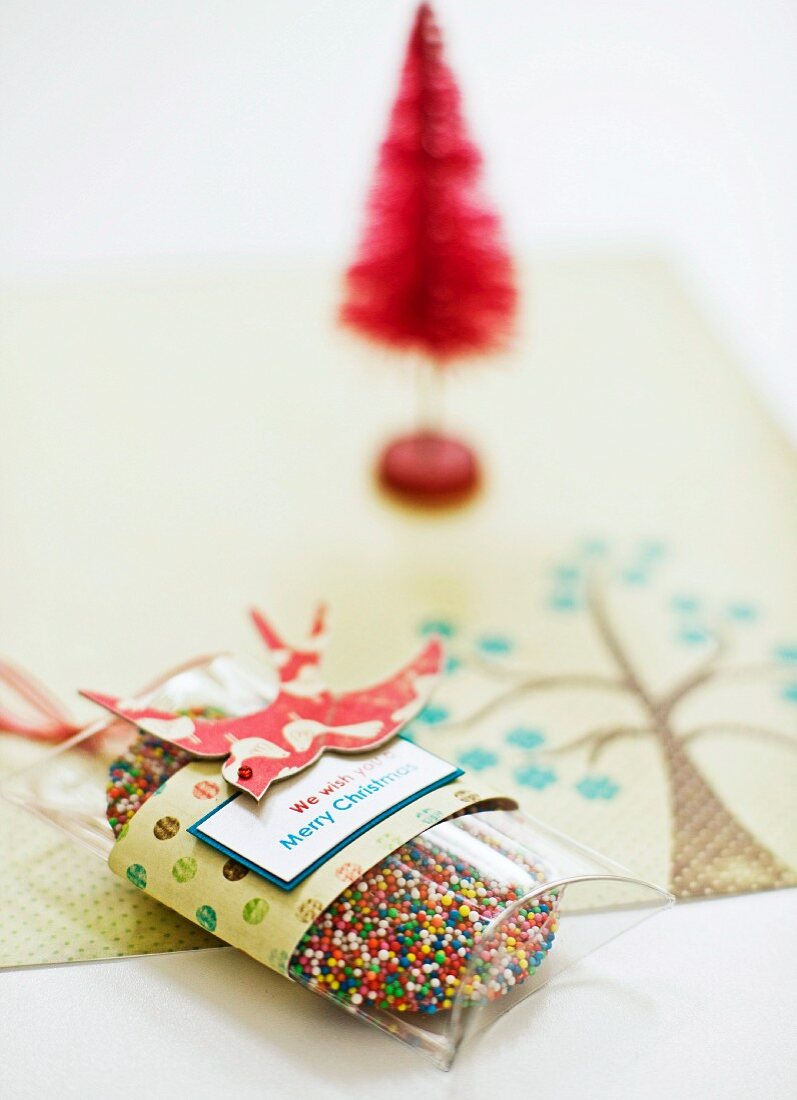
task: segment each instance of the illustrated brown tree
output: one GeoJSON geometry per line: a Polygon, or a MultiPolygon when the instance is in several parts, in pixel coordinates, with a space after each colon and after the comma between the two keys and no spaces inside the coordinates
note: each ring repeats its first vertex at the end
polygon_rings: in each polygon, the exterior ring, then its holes
{"type": "Polygon", "coordinates": [[[652,691],[645,683],[628,647],[623,643],[614,624],[602,586],[594,582],[586,587],[586,608],[597,636],[615,668],[611,674],[571,673],[547,675],[503,669],[492,659],[485,666],[490,674],[509,681],[504,690],[456,723],[469,724],[514,699],[536,692],[567,690],[602,690],[626,695],[636,702],[641,718],[638,724],[594,728],[552,751],[562,753],[587,747],[589,763],[594,764],[609,745],[623,737],[652,736],[659,748],[667,778],[672,822],[670,888],[680,898],[693,898],[797,885],[797,870],[785,864],[746,828],[723,801],[690,755],[690,747],[699,737],[713,733],[744,734],[796,744],[795,740],[781,731],[745,722],[714,722],[683,730],[675,722],[679,707],[696,692],[721,681],[737,681],[771,675],[777,671],[776,664],[734,665],[727,660],[727,643],[717,635],[712,653],[675,684],[662,693],[652,691]]]}

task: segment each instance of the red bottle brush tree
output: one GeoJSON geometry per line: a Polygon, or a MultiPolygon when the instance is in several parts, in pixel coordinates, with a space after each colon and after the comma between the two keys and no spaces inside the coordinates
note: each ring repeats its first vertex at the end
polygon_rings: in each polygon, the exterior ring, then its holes
{"type": "MultiPolygon", "coordinates": [[[[368,204],[366,226],[355,260],[348,270],[340,320],[363,335],[400,352],[413,353],[426,365],[426,374],[438,381],[451,363],[504,349],[511,337],[517,301],[512,262],[503,244],[499,218],[480,194],[481,155],[466,131],[457,83],[443,56],[442,39],[429,4],[419,6],[407,49],[398,92],[381,149],[368,204]]],[[[383,483],[403,495],[433,502],[469,494],[480,480],[476,458],[469,447],[426,422],[413,434],[392,442],[381,456],[380,473],[383,483]]]]}

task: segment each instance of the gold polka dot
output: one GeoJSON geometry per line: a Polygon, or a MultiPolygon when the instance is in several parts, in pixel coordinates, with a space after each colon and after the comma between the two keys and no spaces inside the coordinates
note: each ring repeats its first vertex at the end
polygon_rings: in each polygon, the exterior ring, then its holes
{"type": "Polygon", "coordinates": [[[180,831],[180,823],[178,819],[172,816],[166,816],[157,820],[153,828],[153,833],[158,840],[167,840],[172,838],[180,831]]]}
{"type": "Polygon", "coordinates": [[[230,858],[224,864],[222,869],[223,877],[229,881],[237,881],[249,874],[249,869],[234,859],[230,858]]]}

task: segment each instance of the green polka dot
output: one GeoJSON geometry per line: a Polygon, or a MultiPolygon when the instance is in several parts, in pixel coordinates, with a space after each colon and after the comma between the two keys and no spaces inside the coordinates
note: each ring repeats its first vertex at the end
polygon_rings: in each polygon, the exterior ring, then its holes
{"type": "Polygon", "coordinates": [[[257,897],[247,902],[243,908],[243,919],[248,923],[254,925],[261,923],[266,916],[269,910],[269,904],[265,899],[257,897]]]}
{"type": "Polygon", "coordinates": [[[215,911],[211,906],[205,905],[197,909],[195,914],[197,922],[208,931],[214,932],[217,924],[217,916],[215,911]]]}
{"type": "Polygon", "coordinates": [[[147,875],[146,870],[141,864],[131,864],[126,871],[126,875],[128,879],[133,885],[142,890],[146,888],[147,882],[147,875]]]}
{"type": "Polygon", "coordinates": [[[195,877],[198,868],[197,861],[192,857],[182,857],[176,861],[172,868],[172,875],[178,883],[184,883],[189,881],[195,877]]]}

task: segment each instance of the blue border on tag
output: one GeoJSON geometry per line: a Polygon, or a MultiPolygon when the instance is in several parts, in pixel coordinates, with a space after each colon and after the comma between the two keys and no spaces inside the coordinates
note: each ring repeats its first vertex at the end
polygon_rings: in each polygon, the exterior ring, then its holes
{"type": "Polygon", "coordinates": [[[185,830],[191,835],[245,866],[278,887],[289,892],[335,855],[344,849],[353,841],[390,816],[424,796],[464,775],[463,769],[454,767],[451,773],[407,797],[400,802],[385,810],[350,834],[289,881],[280,878],[226,846],[204,834],[200,828],[203,823],[219,812],[227,805],[244,793],[238,791],[190,826],[185,830]]]}

